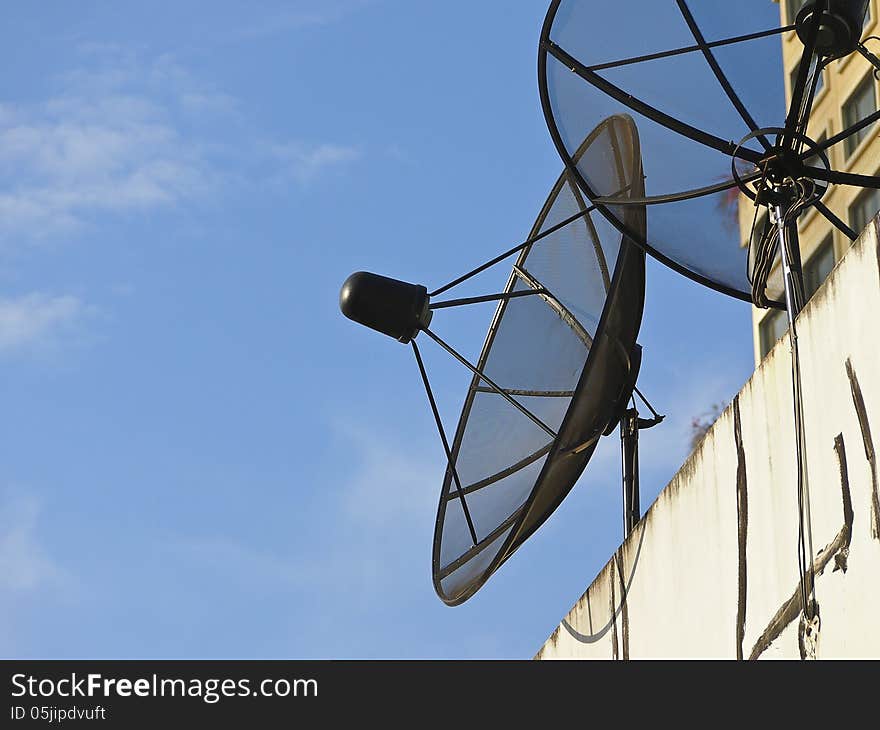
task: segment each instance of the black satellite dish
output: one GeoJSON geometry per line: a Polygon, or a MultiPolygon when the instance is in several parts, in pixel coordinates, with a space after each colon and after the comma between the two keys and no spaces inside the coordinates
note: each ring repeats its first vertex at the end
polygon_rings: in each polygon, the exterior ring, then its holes
{"type": "MultiPolygon", "coordinates": [[[[595,202],[600,199],[584,166],[572,163],[580,133],[606,114],[625,110],[636,115],[644,143],[644,163],[648,175],[645,200],[650,220],[647,237],[627,231],[649,253],[686,276],[725,293],[757,304],[785,307],[782,277],[768,283],[762,262],[776,242],[769,220],[755,231],[749,248],[740,246],[738,230],[729,232],[708,225],[719,205],[739,191],[756,202],[756,213],[780,203],[792,238],[794,218],[812,208],[852,240],[858,234],[845,223],[846,214],[838,204],[845,196],[833,196],[836,186],[879,187],[877,177],[831,169],[827,153],[880,118],[880,111],[859,119],[832,136],[815,140],[806,136],[813,94],[821,79],[821,70],[834,60],[856,51],[876,65],[879,61],[858,41],[868,0],[815,0],[804,4],[793,24],[778,26],[778,6],[764,0],[744,0],[735,3],[675,1],[644,3],[636,14],[629,5],[600,3],[595,0],[552,0],[542,31],[539,55],[539,87],[548,128],[561,156],[574,170],[582,189],[595,202]],[[788,109],[784,104],[781,43],[802,47],[802,60],[790,82],[788,109]]],[[[797,245],[791,245],[792,265],[799,269],[797,245]]],[[[627,228],[619,216],[611,215],[616,224],[627,228]]]]}
{"type": "Polygon", "coordinates": [[[812,208],[851,240],[857,235],[844,221],[846,214],[830,202],[848,197],[833,194],[838,185],[880,189],[880,177],[832,168],[827,151],[837,145],[849,145],[880,117],[880,110],[846,122],[843,130],[822,139],[808,137],[813,101],[824,67],[856,52],[879,70],[880,60],[860,41],[869,0],[809,0],[780,28],[777,6],[765,0],[730,2],[645,2],[636,13],[629,4],[581,0],[552,0],[542,29],[539,52],[539,86],[545,117],[555,145],[584,193],[615,226],[654,257],[700,283],[761,306],[786,308],[791,338],[801,531],[799,551],[804,619],[813,626],[818,619],[811,562],[806,558],[812,554],[801,391],[795,318],[804,302],[797,220],[812,208]],[[647,181],[645,197],[622,200],[597,186],[591,169],[576,157],[579,135],[604,115],[622,111],[635,113],[642,134],[647,181]],[[740,245],[739,224],[726,237],[721,226],[708,224],[721,199],[744,211],[744,197],[753,204],[747,246],[740,245]],[[789,103],[784,104],[781,44],[800,49],[800,60],[789,82],[789,103]],[[635,230],[621,211],[644,204],[651,225],[635,230]]]}
{"type": "MultiPolygon", "coordinates": [[[[339,305],[346,316],[412,346],[447,457],[434,538],[432,568],[434,587],[443,602],[457,606],[475,593],[504,561],[546,520],[572,488],[591,457],[600,436],[623,424],[627,525],[638,520],[636,431],[661,420],[643,421],[627,403],[634,392],[641,351],[636,341],[644,303],[645,255],[586,200],[568,170],[554,186],[526,241],[429,294],[426,288],[363,272],[353,274],[343,285],[339,305]],[[422,331],[473,373],[452,445],[447,440],[415,337],[422,331]],[[443,308],[495,300],[499,302],[478,362],[471,364],[429,328],[433,312],[443,308]],[[503,293],[435,302],[431,299],[519,252],[503,293]]],[[[578,144],[572,159],[586,167],[603,195],[640,198],[644,193],[638,135],[632,117],[619,115],[604,120],[578,144]]],[[[616,211],[627,228],[645,234],[644,206],[635,205],[616,211]]]]}

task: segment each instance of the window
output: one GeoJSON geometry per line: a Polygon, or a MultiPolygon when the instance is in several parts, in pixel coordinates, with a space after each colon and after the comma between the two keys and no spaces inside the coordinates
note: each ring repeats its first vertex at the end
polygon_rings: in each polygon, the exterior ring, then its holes
{"type": "Polygon", "coordinates": [[[803,267],[803,275],[806,299],[809,300],[827,277],[833,268],[835,261],[832,238],[830,233],[803,267]]]}
{"type": "Polygon", "coordinates": [[[857,197],[855,201],[849,208],[849,225],[857,234],[861,233],[880,208],[880,190],[872,189],[864,191],[857,197]]]}
{"type": "MultiPolygon", "coordinates": [[[[876,110],[876,98],[873,75],[869,74],[860,84],[843,106],[843,126],[845,130],[876,110]]],[[[865,127],[845,139],[844,146],[847,158],[853,153],[861,141],[869,135],[869,127],[865,127]]]]}
{"type": "Polygon", "coordinates": [[[774,345],[785,333],[788,327],[788,320],[786,311],[773,309],[761,321],[759,327],[761,359],[763,359],[774,345]]]}

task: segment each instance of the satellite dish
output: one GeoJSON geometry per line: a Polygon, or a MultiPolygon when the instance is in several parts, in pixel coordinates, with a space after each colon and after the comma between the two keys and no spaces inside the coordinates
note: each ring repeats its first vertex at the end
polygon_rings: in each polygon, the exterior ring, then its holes
{"type": "MultiPolygon", "coordinates": [[[[548,429],[525,418],[475,375],[469,388],[452,447],[452,463],[462,486],[458,491],[452,468],[446,471],[435,529],[432,565],[435,590],[444,602],[454,605],[465,601],[546,520],[572,488],[591,457],[600,436],[616,426],[635,385],[640,359],[636,342],[644,301],[644,254],[592,211],[520,252],[505,290],[512,293],[546,288],[546,295],[500,301],[477,366],[542,420],[548,429]],[[476,530],[476,545],[468,531],[466,507],[476,530]]],[[[642,174],[637,131],[631,117],[617,116],[603,121],[575,150],[573,160],[587,166],[605,194],[642,195],[642,174]]],[[[533,237],[589,206],[569,173],[565,171],[555,184],[529,235],[533,237]]],[[[619,211],[629,227],[644,231],[645,219],[642,206],[619,211]]]]}
{"type": "MultiPolygon", "coordinates": [[[[813,96],[822,79],[822,69],[834,60],[856,52],[876,66],[879,62],[859,40],[868,0],[809,0],[787,26],[779,25],[779,5],[763,0],[718,3],[677,1],[642,3],[637,13],[626,3],[608,4],[590,0],[552,0],[544,23],[539,50],[539,89],[549,131],[561,156],[572,168],[582,190],[594,202],[603,202],[586,166],[573,160],[582,131],[609,113],[624,111],[635,114],[643,139],[646,189],[645,203],[650,221],[647,235],[638,235],[608,206],[609,218],[654,257],[694,280],[725,293],[764,306],[786,306],[782,276],[768,277],[774,258],[776,228],[766,214],[774,198],[785,209],[795,206],[785,223],[794,238],[796,217],[813,208],[852,241],[857,233],[848,226],[843,202],[852,196],[833,194],[838,186],[880,187],[878,177],[832,168],[828,153],[880,118],[880,111],[847,123],[842,131],[822,139],[807,136],[813,96]],[[786,106],[782,45],[801,50],[801,59],[788,83],[790,101],[786,106]],[[727,208],[733,219],[725,231],[718,211],[727,208]],[[741,205],[737,218],[739,192],[755,203],[754,209],[741,205]],[[746,247],[740,239],[740,227],[753,228],[746,247]]],[[[795,269],[799,269],[798,248],[795,242],[789,247],[795,269]]]]}
{"type": "Polygon", "coordinates": [[[880,110],[845,120],[844,129],[825,138],[809,136],[813,103],[825,66],[857,52],[878,72],[880,60],[860,41],[869,0],[807,0],[785,26],[779,26],[778,7],[765,0],[717,3],[645,2],[635,14],[630,5],[584,0],[552,0],[542,29],[539,52],[539,86],[545,118],[556,147],[586,197],[625,235],[665,264],[702,284],[761,306],[786,308],[791,342],[800,531],[798,545],[804,630],[808,633],[818,628],[818,607],[815,600],[803,407],[795,318],[804,302],[797,219],[812,208],[852,240],[855,236],[838,204],[852,196],[833,194],[839,186],[880,189],[877,175],[834,169],[827,154],[835,145],[848,145],[880,117],[880,110]],[[579,134],[603,115],[624,110],[636,114],[645,144],[646,195],[622,200],[603,191],[584,157],[577,158],[579,134]],[[727,237],[717,221],[718,199],[731,203],[738,219],[727,237]],[[788,81],[788,102],[783,91],[782,46],[800,55],[788,81]],[[621,210],[646,205],[651,226],[635,229],[621,210]],[[740,228],[750,231],[741,246],[740,228]]]}
{"type": "MultiPolygon", "coordinates": [[[[363,272],[351,275],[343,286],[339,303],[345,316],[412,346],[447,457],[433,543],[432,575],[436,593],[446,604],[457,605],[468,599],[556,509],[584,470],[601,435],[609,433],[627,413],[640,363],[640,349],[636,342],[644,305],[645,255],[587,201],[567,170],[553,187],[526,241],[429,294],[426,288],[363,272]],[[422,331],[473,373],[452,444],[447,440],[416,339],[422,331]],[[442,308],[495,300],[499,302],[478,361],[471,364],[429,328],[432,314],[442,308]],[[517,257],[503,293],[436,302],[431,299],[516,253],[517,257]]],[[[619,115],[602,120],[575,148],[572,159],[586,168],[603,195],[640,198],[644,193],[638,134],[631,116],[619,115]]],[[[627,228],[645,234],[645,206],[635,205],[616,210],[627,228]]],[[[651,408],[655,421],[638,421],[635,427],[651,425],[661,418],[651,408]]],[[[637,500],[632,514],[638,520],[637,500]]]]}

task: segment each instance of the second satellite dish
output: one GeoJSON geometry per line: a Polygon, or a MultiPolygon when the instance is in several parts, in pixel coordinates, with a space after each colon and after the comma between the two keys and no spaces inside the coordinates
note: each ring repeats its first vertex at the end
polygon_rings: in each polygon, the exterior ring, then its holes
{"type": "MultiPolygon", "coordinates": [[[[412,346],[447,458],[433,542],[432,572],[435,589],[445,603],[456,606],[471,596],[554,511],[581,475],[601,436],[618,424],[632,394],[640,362],[640,349],[636,342],[644,305],[645,255],[586,200],[568,171],[557,180],[526,241],[429,294],[427,288],[364,272],[355,273],[344,283],[339,302],[345,316],[412,346]],[[453,441],[447,439],[416,339],[422,331],[473,373],[453,441]],[[471,364],[429,328],[437,309],[493,300],[499,302],[478,361],[471,364]],[[518,252],[503,293],[434,302],[433,298],[518,252]]],[[[573,159],[587,167],[603,193],[624,199],[645,195],[637,129],[631,117],[621,114],[602,121],[578,146],[573,159]]],[[[622,206],[616,211],[632,229],[645,234],[644,206],[622,206]]]]}
{"type": "MultiPolygon", "coordinates": [[[[538,418],[527,418],[475,373],[470,385],[452,447],[452,458],[442,488],[434,539],[433,574],[435,589],[443,601],[455,606],[474,594],[493,572],[545,521],[573,487],[593,453],[600,436],[615,427],[633,391],[639,364],[637,337],[644,301],[645,255],[591,208],[569,173],[565,171],[554,186],[529,235],[534,238],[580,211],[583,215],[523,250],[514,265],[505,291],[515,293],[534,291],[539,295],[500,301],[476,368],[538,418]],[[462,489],[456,487],[453,470],[457,472],[462,489]],[[476,533],[476,541],[467,526],[470,520],[476,533]]],[[[588,169],[606,195],[643,196],[641,163],[637,131],[630,116],[615,116],[604,121],[578,146],[573,159],[588,169]]],[[[619,212],[635,230],[645,231],[644,207],[629,207],[619,212]]]]}

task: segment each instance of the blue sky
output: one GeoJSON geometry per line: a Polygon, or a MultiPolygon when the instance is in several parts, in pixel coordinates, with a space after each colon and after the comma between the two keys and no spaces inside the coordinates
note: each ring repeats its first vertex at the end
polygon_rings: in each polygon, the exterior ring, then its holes
{"type": "MultiPolygon", "coordinates": [[[[444,460],[410,351],[344,319],[336,308],[339,286],[351,271],[366,269],[435,287],[524,237],[561,168],[539,108],[535,66],[544,2],[305,1],[281,3],[22,3],[6,10],[0,38],[0,383],[0,656],[15,657],[531,657],[607,560],[621,533],[617,437],[606,438],[581,483],[547,524],[464,607],[447,608],[433,595],[429,550],[444,460]]],[[[641,388],[668,417],[663,427],[642,435],[643,505],[650,503],[688,454],[690,419],[737,392],[753,369],[749,308],[649,262],[641,388]]],[[[448,428],[453,427],[468,377],[426,342],[423,347],[448,428]]],[[[436,318],[437,331],[474,359],[492,307],[436,318]]],[[[473,285],[482,292],[504,284],[503,267],[473,285]]]]}

